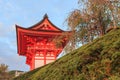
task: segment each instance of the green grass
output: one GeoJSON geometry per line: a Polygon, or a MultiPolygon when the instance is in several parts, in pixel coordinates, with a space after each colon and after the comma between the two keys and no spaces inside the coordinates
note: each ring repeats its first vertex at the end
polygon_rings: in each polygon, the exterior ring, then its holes
{"type": "Polygon", "coordinates": [[[100,38],[98,38],[91,43],[85,45],[73,51],[52,63],[42,67],[36,69],[18,77],[14,78],[14,80],[106,80],[120,80],[120,29],[116,29],[111,31],[104,36],[100,38]]]}

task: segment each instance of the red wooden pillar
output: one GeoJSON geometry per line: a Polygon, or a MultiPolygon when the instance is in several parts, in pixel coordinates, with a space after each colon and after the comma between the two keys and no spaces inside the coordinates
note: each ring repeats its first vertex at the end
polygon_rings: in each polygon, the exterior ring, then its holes
{"type": "Polygon", "coordinates": [[[46,63],[46,50],[44,50],[44,66],[46,63]]]}
{"type": "Polygon", "coordinates": [[[35,67],[35,55],[33,53],[31,63],[32,63],[31,66],[30,70],[33,70],[35,67]]]}

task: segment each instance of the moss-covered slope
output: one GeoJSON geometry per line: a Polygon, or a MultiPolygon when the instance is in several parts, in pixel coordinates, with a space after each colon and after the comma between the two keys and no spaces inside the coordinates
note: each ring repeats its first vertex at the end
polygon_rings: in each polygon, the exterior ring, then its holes
{"type": "Polygon", "coordinates": [[[59,59],[53,63],[47,65],[43,67],[36,69],[18,77],[13,80],[120,80],[120,29],[116,29],[111,31],[104,36],[100,38],[98,38],[91,43],[87,44],[72,52],[59,59]]]}

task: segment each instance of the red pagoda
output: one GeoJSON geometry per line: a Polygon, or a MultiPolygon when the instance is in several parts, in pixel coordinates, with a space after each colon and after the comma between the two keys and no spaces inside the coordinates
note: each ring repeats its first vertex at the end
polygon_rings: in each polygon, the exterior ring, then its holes
{"type": "Polygon", "coordinates": [[[52,40],[55,39],[57,37],[63,36],[63,32],[64,33],[71,33],[67,31],[64,31],[55,26],[48,18],[47,14],[46,13],[43,19],[44,20],[42,20],[36,24],[28,28],[24,28],[20,26],[16,25],[17,40],[18,54],[21,56],[25,56],[26,58],[26,65],[27,63],[30,67],[30,70],[32,70],[39,67],[49,63],[55,61],[57,56],[59,55],[65,46],[68,41],[65,36],[62,39],[62,46],[58,47],[56,47],[56,43],[52,40]]]}

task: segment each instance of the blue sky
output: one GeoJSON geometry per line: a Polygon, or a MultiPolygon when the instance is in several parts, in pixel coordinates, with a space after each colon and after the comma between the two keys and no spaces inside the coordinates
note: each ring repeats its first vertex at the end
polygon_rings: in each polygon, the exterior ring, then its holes
{"type": "Polygon", "coordinates": [[[17,24],[24,27],[29,27],[35,24],[40,21],[43,17],[45,13],[47,13],[49,17],[49,18],[52,22],[54,24],[60,28],[64,30],[68,29],[67,28],[64,24],[64,22],[70,12],[75,9],[78,8],[77,2],[79,1],[77,0],[0,0],[0,47],[0,63],[4,63],[8,65],[9,66],[9,70],[20,70],[27,71],[29,70],[29,66],[25,64],[25,57],[21,56],[18,55],[17,52],[16,32],[15,28],[15,24],[17,24]]]}

